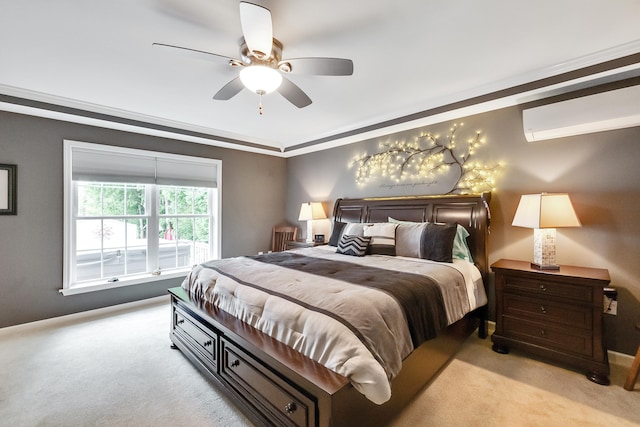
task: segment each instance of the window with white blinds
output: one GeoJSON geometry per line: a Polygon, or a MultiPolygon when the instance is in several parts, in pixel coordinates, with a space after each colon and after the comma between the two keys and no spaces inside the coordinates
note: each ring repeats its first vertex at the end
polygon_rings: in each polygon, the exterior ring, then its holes
{"type": "Polygon", "coordinates": [[[219,258],[220,239],[221,161],[217,160],[132,149],[73,141],[64,141],[65,211],[64,255],[65,259],[63,295],[133,284],[182,275],[194,265],[207,260],[219,258]]]}

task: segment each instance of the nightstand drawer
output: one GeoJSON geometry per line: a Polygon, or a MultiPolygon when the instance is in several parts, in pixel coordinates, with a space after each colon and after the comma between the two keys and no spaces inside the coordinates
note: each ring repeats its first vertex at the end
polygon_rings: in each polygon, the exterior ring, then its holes
{"type": "Polygon", "coordinates": [[[541,322],[547,324],[551,323],[591,330],[593,326],[592,310],[588,307],[583,307],[576,305],[559,303],[541,299],[525,297],[518,295],[503,293],[504,305],[504,314],[514,317],[520,317],[541,322]]]}
{"type": "Polygon", "coordinates": [[[589,287],[556,282],[545,278],[540,280],[517,277],[505,277],[505,292],[517,292],[531,296],[568,298],[589,303],[592,302],[592,291],[589,287]]]}
{"type": "Polygon", "coordinates": [[[568,328],[560,328],[540,323],[504,316],[504,335],[509,338],[525,340],[530,343],[559,350],[562,350],[587,356],[592,356],[593,352],[592,342],[593,338],[591,334],[568,328]]]}

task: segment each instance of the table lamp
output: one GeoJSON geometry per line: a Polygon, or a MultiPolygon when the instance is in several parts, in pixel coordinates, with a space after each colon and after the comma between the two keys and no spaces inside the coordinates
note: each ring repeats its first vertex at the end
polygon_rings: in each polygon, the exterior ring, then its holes
{"type": "Polygon", "coordinates": [[[534,229],[534,259],[530,266],[537,269],[556,270],[560,268],[556,261],[556,246],[555,242],[556,228],[565,227],[580,227],[581,224],[572,205],[568,193],[543,193],[537,194],[522,195],[511,225],[534,229]]]}
{"type": "Polygon", "coordinates": [[[327,217],[321,202],[306,202],[306,203],[302,203],[299,216],[299,221],[307,221],[307,237],[306,242],[310,243],[314,241],[314,237],[312,231],[312,224],[313,220],[322,219],[328,218],[327,217]]]}

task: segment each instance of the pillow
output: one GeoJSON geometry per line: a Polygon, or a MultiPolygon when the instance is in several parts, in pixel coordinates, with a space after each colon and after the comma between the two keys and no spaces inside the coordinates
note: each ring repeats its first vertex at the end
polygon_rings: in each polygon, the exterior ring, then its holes
{"type": "Polygon", "coordinates": [[[386,223],[375,223],[369,224],[364,228],[364,237],[371,237],[371,239],[367,253],[370,254],[378,254],[395,256],[396,254],[395,237],[398,224],[386,223]]]}
{"type": "Polygon", "coordinates": [[[389,223],[400,224],[423,224],[426,222],[410,221],[398,220],[394,218],[390,217],[388,217],[388,221],[389,223]]]}
{"type": "Polygon", "coordinates": [[[453,262],[452,256],[453,244],[457,229],[457,224],[446,224],[428,223],[422,236],[420,254],[421,258],[439,262],[453,262]]]}
{"type": "Polygon", "coordinates": [[[331,236],[329,240],[329,246],[338,246],[341,237],[344,235],[360,236],[360,237],[364,236],[364,227],[368,224],[358,223],[349,223],[334,221],[334,224],[331,236]]]}
{"type": "Polygon", "coordinates": [[[364,236],[364,227],[368,225],[369,224],[361,223],[347,223],[344,229],[343,230],[343,234],[345,234],[355,236],[360,236],[360,237],[364,236]]]}
{"type": "Polygon", "coordinates": [[[422,235],[426,227],[427,223],[399,223],[396,229],[396,255],[401,256],[417,258],[420,258],[420,248],[422,235]]]}
{"type": "Polygon", "coordinates": [[[453,244],[452,254],[452,258],[465,260],[473,264],[473,259],[471,253],[467,244],[467,237],[471,234],[462,226],[457,223],[457,228],[456,233],[453,244]]]}
{"type": "MultiPolygon", "coordinates": [[[[470,234],[464,227],[457,223],[456,234],[452,251],[452,258],[465,260],[473,264],[473,259],[466,240],[470,234]]],[[[426,224],[419,222],[403,221],[388,217],[388,221],[392,223],[396,223],[401,225],[406,224],[426,224]]],[[[402,256],[398,253],[398,242],[399,238],[397,234],[396,250],[398,256],[402,256]]],[[[403,256],[410,256],[412,255],[401,255],[403,256]]]]}
{"type": "Polygon", "coordinates": [[[356,256],[364,256],[367,250],[368,245],[371,239],[370,237],[356,236],[348,235],[344,234],[339,240],[337,248],[336,253],[347,255],[356,256]]]}
{"type": "Polygon", "coordinates": [[[337,221],[334,221],[332,232],[330,239],[328,244],[331,246],[337,246],[341,236],[346,223],[337,221]]]}

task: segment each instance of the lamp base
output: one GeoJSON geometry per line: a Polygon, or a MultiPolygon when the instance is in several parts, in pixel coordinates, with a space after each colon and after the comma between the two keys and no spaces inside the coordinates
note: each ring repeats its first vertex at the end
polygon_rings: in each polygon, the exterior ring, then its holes
{"type": "Polygon", "coordinates": [[[549,264],[547,265],[539,264],[532,262],[531,264],[531,268],[541,270],[560,270],[560,266],[555,264],[549,264]]]}
{"type": "Polygon", "coordinates": [[[557,270],[560,268],[556,263],[556,251],[555,240],[556,232],[555,228],[549,228],[545,229],[534,229],[534,246],[533,261],[531,264],[532,268],[543,270],[557,270]]]}
{"type": "Polygon", "coordinates": [[[306,235],[307,233],[306,243],[313,243],[313,233],[312,228],[313,224],[313,220],[307,220],[307,226],[306,235]]]}

